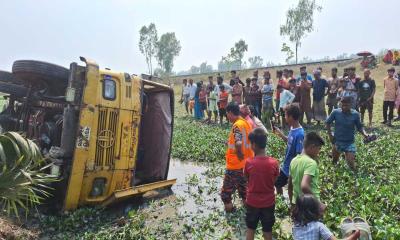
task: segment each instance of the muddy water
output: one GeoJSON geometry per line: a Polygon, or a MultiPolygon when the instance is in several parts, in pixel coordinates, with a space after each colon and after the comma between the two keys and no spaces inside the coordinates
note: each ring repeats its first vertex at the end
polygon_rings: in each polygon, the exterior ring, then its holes
{"type": "Polygon", "coordinates": [[[221,203],[218,194],[222,181],[221,176],[210,179],[204,174],[212,165],[193,163],[195,162],[184,162],[177,160],[171,160],[169,174],[168,178],[177,178],[177,183],[172,188],[172,190],[177,197],[185,199],[184,204],[177,210],[182,214],[187,214],[202,213],[207,214],[216,209],[221,207],[221,203]]]}
{"type": "MultiPolygon", "coordinates": [[[[177,182],[172,188],[172,193],[160,198],[167,203],[163,203],[161,207],[142,206],[149,211],[151,218],[150,224],[163,224],[164,222],[172,220],[173,227],[173,231],[180,232],[185,232],[183,225],[187,224],[197,229],[201,229],[202,233],[206,229],[213,229],[210,233],[212,237],[207,237],[204,239],[213,239],[222,236],[218,233],[231,232],[230,239],[244,239],[245,235],[246,227],[244,220],[245,213],[240,200],[236,194],[234,197],[234,204],[238,207],[238,211],[232,214],[225,214],[223,204],[220,198],[219,194],[222,183],[224,169],[222,164],[200,164],[192,162],[184,162],[177,160],[171,160],[168,179],[176,178],[177,182]]],[[[287,232],[291,228],[289,222],[281,219],[281,225],[283,232],[287,232]]],[[[185,236],[191,239],[196,239],[196,235],[187,232],[185,236]]],[[[157,205],[160,201],[154,201],[157,205]]]]}

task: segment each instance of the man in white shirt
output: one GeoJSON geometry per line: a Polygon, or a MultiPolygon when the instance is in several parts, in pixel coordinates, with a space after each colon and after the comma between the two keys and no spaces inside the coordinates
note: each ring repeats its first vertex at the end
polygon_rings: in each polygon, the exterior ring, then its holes
{"type": "Polygon", "coordinates": [[[189,96],[192,101],[194,99],[197,87],[197,86],[198,85],[194,84],[193,79],[189,79],[189,96]]]}
{"type": "Polygon", "coordinates": [[[181,99],[181,103],[184,103],[185,105],[185,109],[187,113],[188,115],[189,113],[189,108],[188,110],[189,103],[190,91],[190,87],[187,82],[187,79],[183,79],[182,92],[181,99]]]}
{"type": "Polygon", "coordinates": [[[285,126],[285,121],[284,110],[286,106],[290,104],[294,100],[295,96],[295,95],[288,90],[284,89],[282,85],[278,85],[276,90],[280,92],[280,99],[279,106],[280,114],[282,118],[282,128],[286,127],[285,126]]]}

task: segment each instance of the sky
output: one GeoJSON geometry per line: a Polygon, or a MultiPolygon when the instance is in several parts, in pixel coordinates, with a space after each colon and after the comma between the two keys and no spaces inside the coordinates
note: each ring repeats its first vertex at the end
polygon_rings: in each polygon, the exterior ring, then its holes
{"type": "MultiPolygon", "coordinates": [[[[290,42],[279,34],[280,25],[284,24],[287,9],[296,5],[297,0],[160,0],[64,0],[0,0],[0,69],[11,71],[13,61],[21,59],[30,59],[46,61],[68,67],[71,62],[79,62],[79,57],[83,56],[94,60],[103,68],[138,74],[148,72],[144,56],[140,52],[138,46],[140,28],[151,23],[155,23],[159,35],[174,31],[183,48],[175,61],[173,71],[187,70],[193,65],[197,66],[206,61],[215,68],[222,56],[226,56],[233,44],[243,38],[248,45],[248,51],[243,59],[259,55],[266,61],[277,63],[285,63],[285,54],[280,51],[283,42],[290,42]]],[[[359,51],[366,50],[376,53],[383,48],[400,48],[400,31],[396,30],[397,17],[400,7],[400,0],[316,0],[323,9],[315,14],[314,31],[305,37],[299,51],[299,59],[306,57],[315,59],[327,56],[334,57],[343,53],[355,53],[359,51]]]]}

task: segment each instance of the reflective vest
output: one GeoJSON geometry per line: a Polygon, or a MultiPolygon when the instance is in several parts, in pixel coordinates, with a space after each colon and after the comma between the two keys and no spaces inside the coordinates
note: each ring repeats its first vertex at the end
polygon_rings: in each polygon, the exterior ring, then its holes
{"type": "Polygon", "coordinates": [[[234,170],[243,169],[245,165],[245,161],[246,159],[254,156],[254,154],[251,148],[248,136],[252,128],[251,127],[248,123],[247,121],[240,117],[239,118],[233,125],[231,132],[230,131],[228,142],[228,146],[225,157],[226,159],[226,168],[229,170],[234,170]],[[239,128],[242,133],[242,152],[244,156],[243,160],[239,160],[236,154],[235,142],[234,131],[233,131],[236,127],[239,128]]]}

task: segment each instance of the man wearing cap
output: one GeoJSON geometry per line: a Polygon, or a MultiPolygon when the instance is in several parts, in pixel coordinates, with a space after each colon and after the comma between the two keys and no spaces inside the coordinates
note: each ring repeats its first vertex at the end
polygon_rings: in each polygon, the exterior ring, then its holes
{"type": "Polygon", "coordinates": [[[314,118],[317,122],[318,126],[319,125],[321,121],[325,121],[327,116],[326,114],[325,105],[325,97],[329,91],[329,86],[326,80],[321,78],[321,73],[318,69],[314,71],[314,76],[315,80],[313,82],[313,108],[314,118]],[[328,89],[328,91],[325,90],[328,89]]]}
{"type": "Polygon", "coordinates": [[[381,124],[387,124],[388,126],[392,126],[393,115],[394,111],[394,107],[397,95],[397,91],[399,87],[398,81],[394,76],[395,70],[393,67],[388,69],[388,75],[384,80],[384,93],[383,112],[383,116],[384,120],[381,124]]]}
{"type": "Polygon", "coordinates": [[[364,73],[364,79],[360,82],[359,87],[358,98],[359,96],[359,104],[361,116],[361,122],[364,123],[364,115],[366,110],[368,110],[369,122],[369,127],[372,127],[373,105],[374,104],[373,100],[375,92],[376,87],[375,82],[370,76],[370,70],[365,68],[364,73]]]}

